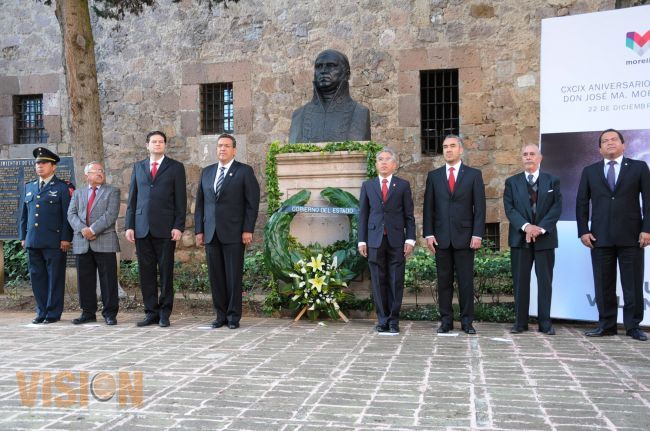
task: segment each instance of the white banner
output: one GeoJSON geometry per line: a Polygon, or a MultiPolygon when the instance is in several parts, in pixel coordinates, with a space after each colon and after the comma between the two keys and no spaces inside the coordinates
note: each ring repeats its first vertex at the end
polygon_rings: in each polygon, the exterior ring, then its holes
{"type": "MultiPolygon", "coordinates": [[[[650,162],[650,5],[610,11],[542,20],[540,96],[540,141],[544,158],[541,169],[560,177],[563,197],[563,211],[558,227],[559,247],[556,251],[551,317],[598,321],[598,316],[594,296],[593,278],[589,250],[578,240],[575,216],[575,199],[582,168],[603,158],[598,151],[598,136],[603,129],[614,128],[622,132],[626,142],[625,156],[650,162]]],[[[650,252],[645,252],[644,299],[646,311],[642,325],[650,325],[650,289],[649,284],[650,252]]],[[[530,315],[537,314],[536,287],[531,286],[530,315]]],[[[619,279],[618,289],[619,305],[618,322],[622,323],[622,297],[619,279]]]]}

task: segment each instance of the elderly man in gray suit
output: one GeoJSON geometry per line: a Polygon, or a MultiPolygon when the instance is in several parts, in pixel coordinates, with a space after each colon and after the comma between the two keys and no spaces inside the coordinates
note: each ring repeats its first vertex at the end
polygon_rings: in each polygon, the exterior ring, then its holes
{"type": "Polygon", "coordinates": [[[82,324],[96,321],[97,302],[96,287],[97,273],[99,273],[101,296],[103,307],[102,314],[107,325],[115,325],[119,305],[116,254],[119,250],[119,243],[115,228],[115,223],[119,213],[120,197],[118,188],[105,184],[105,172],[101,164],[93,161],[86,165],[84,171],[88,185],[77,189],[73,194],[68,211],[68,220],[74,231],[73,244],[73,252],[76,256],[77,277],[80,306],[82,310],[81,316],[72,320],[73,324],[82,324]]]}

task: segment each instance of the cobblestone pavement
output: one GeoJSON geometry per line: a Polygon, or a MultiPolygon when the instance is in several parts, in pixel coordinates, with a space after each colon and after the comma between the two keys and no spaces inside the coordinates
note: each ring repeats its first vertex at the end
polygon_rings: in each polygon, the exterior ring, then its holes
{"type": "Polygon", "coordinates": [[[327,429],[356,430],[518,429],[523,430],[648,430],[650,426],[650,342],[641,343],[623,335],[590,340],[580,335],[584,327],[556,324],[557,336],[549,337],[533,331],[512,337],[506,324],[476,323],[478,335],[436,336],[430,322],[402,322],[400,336],[374,334],[371,320],[317,323],[245,317],[239,330],[209,328],[210,316],[173,318],[171,328],[135,327],[140,314],[121,314],[115,328],[99,324],[74,326],[69,321],[77,315],[65,314],[63,322],[47,325],[30,325],[31,313],[10,313],[0,316],[0,429],[86,429],[155,430],[170,429],[315,431],[327,429]]]}

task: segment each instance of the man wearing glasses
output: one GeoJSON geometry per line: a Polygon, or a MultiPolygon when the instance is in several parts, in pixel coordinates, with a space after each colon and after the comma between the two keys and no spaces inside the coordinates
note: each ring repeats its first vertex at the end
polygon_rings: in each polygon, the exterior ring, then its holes
{"type": "Polygon", "coordinates": [[[102,314],[107,325],[117,325],[116,317],[119,305],[116,252],[120,250],[115,224],[119,212],[120,200],[119,189],[105,183],[105,172],[101,164],[93,161],[87,164],[84,169],[87,181],[87,186],[74,191],[67,215],[68,220],[74,231],[73,244],[73,252],[76,256],[77,280],[80,305],[83,314],[71,321],[76,325],[96,321],[97,302],[96,289],[97,274],[98,272],[103,306],[102,314]]]}

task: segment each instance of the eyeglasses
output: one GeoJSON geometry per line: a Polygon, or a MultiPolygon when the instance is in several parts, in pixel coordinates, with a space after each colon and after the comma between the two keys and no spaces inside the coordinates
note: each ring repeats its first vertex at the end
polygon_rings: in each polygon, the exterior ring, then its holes
{"type": "Polygon", "coordinates": [[[88,171],[89,174],[104,173],[106,172],[102,169],[97,169],[99,170],[88,171]]]}

